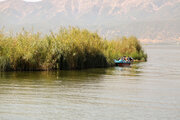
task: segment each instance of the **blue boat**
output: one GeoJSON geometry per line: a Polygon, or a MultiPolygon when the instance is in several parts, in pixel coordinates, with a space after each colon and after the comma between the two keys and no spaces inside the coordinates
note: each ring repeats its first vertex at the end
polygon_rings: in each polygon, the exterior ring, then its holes
{"type": "Polygon", "coordinates": [[[130,66],[131,65],[131,61],[119,60],[114,60],[116,66],[124,67],[125,66],[130,66]]]}

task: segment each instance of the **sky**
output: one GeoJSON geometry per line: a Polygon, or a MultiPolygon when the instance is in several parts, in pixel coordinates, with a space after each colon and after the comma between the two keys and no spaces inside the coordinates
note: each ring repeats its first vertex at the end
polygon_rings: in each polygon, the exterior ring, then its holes
{"type": "MultiPolygon", "coordinates": [[[[43,0],[25,0],[23,1],[30,2],[38,2],[43,0]]],[[[0,0],[1,1],[6,1],[4,0],[0,0]]]]}
{"type": "Polygon", "coordinates": [[[32,2],[37,2],[42,0],[25,0],[23,1],[32,2]]]}

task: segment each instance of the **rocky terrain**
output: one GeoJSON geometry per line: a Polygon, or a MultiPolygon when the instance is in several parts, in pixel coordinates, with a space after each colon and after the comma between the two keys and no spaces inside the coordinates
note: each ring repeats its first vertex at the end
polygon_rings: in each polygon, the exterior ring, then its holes
{"type": "Polygon", "coordinates": [[[47,32],[51,30],[55,31],[61,26],[67,26],[71,25],[74,26],[78,26],[82,28],[87,28],[93,31],[97,31],[105,37],[109,38],[121,36],[126,36],[135,35],[140,39],[145,42],[156,42],[173,41],[180,40],[180,0],[43,0],[36,2],[29,2],[21,0],[1,0],[0,5],[0,28],[4,27],[8,30],[19,31],[23,26],[27,29],[33,29],[36,31],[47,32]]]}

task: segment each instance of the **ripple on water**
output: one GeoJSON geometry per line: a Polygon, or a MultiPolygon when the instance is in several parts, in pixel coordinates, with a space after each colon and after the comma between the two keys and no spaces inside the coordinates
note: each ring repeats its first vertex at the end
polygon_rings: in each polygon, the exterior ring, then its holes
{"type": "Polygon", "coordinates": [[[119,119],[128,120],[134,119],[139,120],[177,120],[180,116],[180,66],[180,55],[180,48],[172,45],[165,46],[159,45],[148,45],[144,47],[148,55],[148,61],[142,63],[134,64],[130,67],[126,67],[122,68],[118,67],[114,67],[106,69],[93,69],[78,71],[33,72],[16,72],[0,73],[0,120],[48,120],[52,119],[57,120],[62,120],[67,119],[72,120],[76,119],[81,120],[121,120],[119,119]]]}

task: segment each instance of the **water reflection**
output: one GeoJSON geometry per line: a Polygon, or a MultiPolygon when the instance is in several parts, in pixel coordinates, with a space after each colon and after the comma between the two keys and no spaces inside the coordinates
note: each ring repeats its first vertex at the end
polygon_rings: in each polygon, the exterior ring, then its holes
{"type": "Polygon", "coordinates": [[[50,83],[54,81],[59,81],[63,82],[67,81],[76,82],[85,82],[89,79],[93,80],[95,78],[97,79],[101,77],[101,75],[106,74],[106,69],[88,69],[90,70],[76,71],[52,71],[34,72],[2,72],[0,75],[0,84],[4,82],[8,83],[9,84],[14,84],[12,83],[19,84],[23,83],[27,84],[30,83],[34,84],[45,83],[50,83]]]}
{"type": "Polygon", "coordinates": [[[74,87],[75,88],[82,87],[86,86],[87,87],[92,84],[95,85],[100,83],[103,82],[104,78],[110,76],[110,77],[118,75],[119,76],[139,76],[142,74],[141,67],[139,64],[134,64],[130,67],[115,67],[109,68],[103,69],[105,68],[97,69],[90,69],[78,71],[79,70],[69,71],[53,71],[33,72],[4,72],[0,73],[0,81],[1,91],[7,90],[5,89],[5,85],[6,86],[13,89],[15,88],[26,87],[33,88],[54,87],[65,88],[70,88],[74,87]]]}
{"type": "Polygon", "coordinates": [[[144,67],[140,65],[143,63],[137,63],[135,64],[130,65],[132,66],[126,67],[115,67],[116,73],[116,74],[124,76],[141,76],[142,72],[143,73],[142,69],[144,69],[141,67],[144,67]]]}
{"type": "Polygon", "coordinates": [[[0,120],[68,120],[72,120],[76,119],[81,120],[121,120],[119,119],[128,120],[132,119],[145,120],[152,120],[156,119],[160,120],[164,120],[165,118],[174,120],[179,118],[180,108],[180,91],[180,74],[179,63],[173,64],[167,59],[162,59],[163,58],[169,58],[170,54],[174,61],[179,61],[180,57],[176,55],[180,48],[169,47],[168,52],[166,47],[159,49],[159,47],[150,46],[147,51],[149,56],[148,62],[134,64],[129,67],[115,67],[103,69],[90,69],[79,71],[59,71],[37,72],[8,72],[0,73],[0,120]],[[167,54],[158,54],[163,52],[167,54]],[[156,59],[161,59],[160,62],[156,59]]]}

